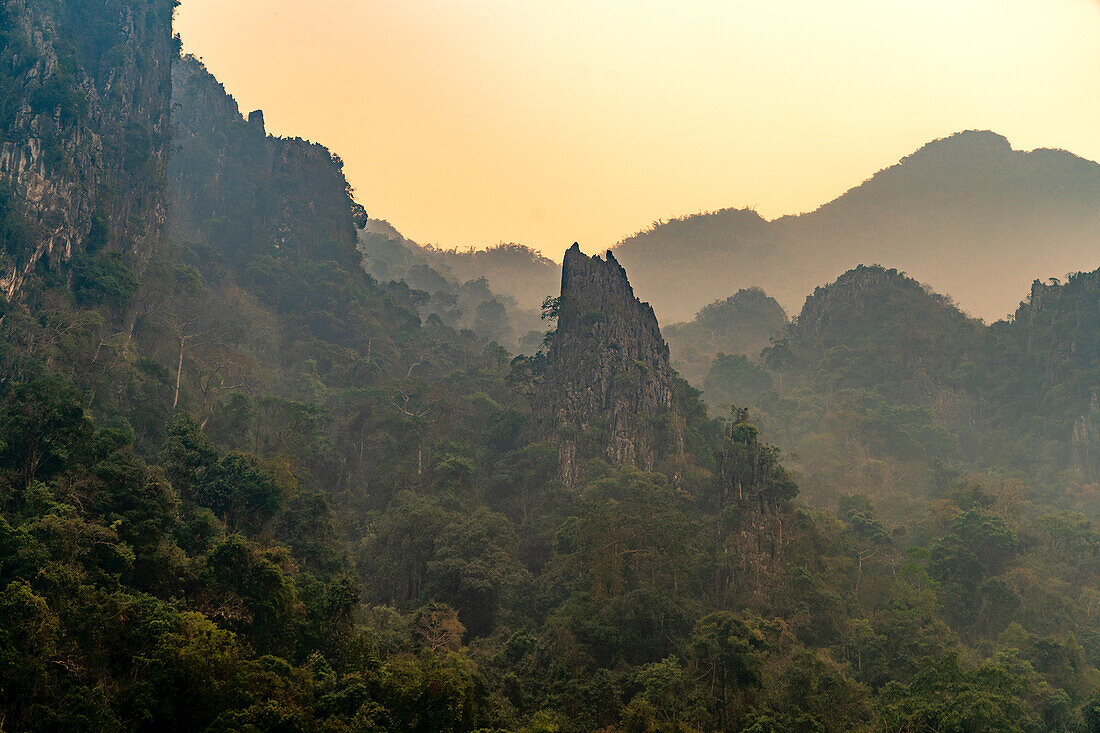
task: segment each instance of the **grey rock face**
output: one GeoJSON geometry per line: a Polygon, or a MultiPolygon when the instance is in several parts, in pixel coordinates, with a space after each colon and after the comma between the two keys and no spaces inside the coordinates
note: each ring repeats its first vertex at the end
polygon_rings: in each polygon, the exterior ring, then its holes
{"type": "Polygon", "coordinates": [[[74,0],[59,4],[22,0],[0,0],[3,62],[0,73],[11,96],[0,101],[0,181],[6,183],[35,234],[31,245],[3,253],[0,263],[0,289],[7,298],[17,293],[26,277],[44,256],[54,264],[66,262],[83,250],[94,224],[99,230],[97,246],[124,253],[130,266],[139,270],[160,241],[167,210],[164,189],[165,171],[169,155],[172,41],[170,0],[112,0],[96,3],[74,0]]]}
{"type": "Polygon", "coordinates": [[[579,477],[578,448],[595,443],[614,466],[632,465],[652,471],[663,454],[682,451],[682,431],[674,412],[674,372],[670,364],[668,347],[662,337],[652,307],[636,298],[625,271],[609,251],[604,259],[585,256],[576,244],[565,254],[557,326],[549,348],[547,369],[536,400],[548,430],[555,432],[560,448],[563,479],[570,485],[579,477]]]}
{"type": "Polygon", "coordinates": [[[1070,471],[1088,480],[1095,480],[1100,474],[1100,400],[1095,392],[1091,397],[1087,412],[1075,421],[1072,428],[1070,443],[1070,471]]]}

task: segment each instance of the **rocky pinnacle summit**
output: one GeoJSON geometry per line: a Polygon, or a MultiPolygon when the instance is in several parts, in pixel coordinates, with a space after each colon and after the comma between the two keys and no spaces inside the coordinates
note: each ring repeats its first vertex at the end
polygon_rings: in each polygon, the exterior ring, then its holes
{"type": "Polygon", "coordinates": [[[578,459],[587,457],[585,448],[598,447],[605,459],[615,466],[632,465],[651,471],[664,454],[682,451],[682,432],[673,409],[675,373],[670,364],[668,347],[661,335],[652,307],[636,298],[624,269],[609,250],[604,258],[587,257],[575,243],[565,254],[557,326],[550,343],[546,376],[541,385],[538,402],[548,428],[558,434],[562,474],[566,483],[574,483],[579,475],[578,459]]]}

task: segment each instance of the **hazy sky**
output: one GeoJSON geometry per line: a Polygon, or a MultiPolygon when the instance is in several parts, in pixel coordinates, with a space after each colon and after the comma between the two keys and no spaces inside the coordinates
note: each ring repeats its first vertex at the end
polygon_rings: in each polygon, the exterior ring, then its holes
{"type": "Polygon", "coordinates": [[[446,246],[483,246],[507,240],[526,243],[557,259],[575,239],[589,252],[610,245],[657,219],[732,206],[752,206],[768,218],[815,208],[928,141],[962,129],[992,129],[1007,136],[1016,148],[1060,147],[1100,161],[1100,2],[1093,0],[756,0],[218,0],[184,0],[176,19],[186,50],[202,58],[247,111],[263,108],[269,132],[320,141],[344,158],[349,179],[371,216],[387,219],[411,239],[446,246]]]}

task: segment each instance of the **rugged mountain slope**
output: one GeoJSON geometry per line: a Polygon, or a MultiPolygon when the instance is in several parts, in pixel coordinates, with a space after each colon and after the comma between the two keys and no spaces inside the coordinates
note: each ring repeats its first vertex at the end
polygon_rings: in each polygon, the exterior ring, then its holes
{"type": "Polygon", "coordinates": [[[933,142],[814,212],[767,221],[750,211],[728,210],[671,221],[622,241],[615,249],[617,257],[632,270],[638,291],[651,302],[662,321],[685,320],[698,308],[738,287],[761,286],[790,310],[814,287],[859,264],[886,263],[955,298],[965,310],[991,321],[1013,312],[1018,296],[1037,275],[1047,277],[1095,267],[1100,233],[1100,165],[1059,150],[1013,151],[1007,139],[990,132],[968,131],[933,142]]]}
{"type": "Polygon", "coordinates": [[[609,251],[605,259],[585,256],[575,243],[565,254],[557,313],[558,322],[549,344],[546,373],[536,400],[547,426],[558,435],[563,476],[567,483],[574,483],[579,475],[578,444],[594,440],[614,466],[632,465],[652,471],[662,455],[683,450],[682,428],[674,414],[674,384],[676,377],[669,360],[669,352],[651,307],[636,298],[623,268],[609,251]]]}
{"type": "Polygon", "coordinates": [[[706,394],[713,407],[749,403],[763,412],[760,422],[772,439],[794,455],[804,493],[814,502],[835,501],[840,486],[872,495],[900,516],[916,510],[932,493],[943,490],[952,470],[1009,473],[1051,505],[1094,513],[1100,508],[1091,489],[1100,477],[1100,358],[1094,345],[1100,341],[1100,272],[1080,273],[1063,282],[1036,282],[1012,318],[988,326],[966,316],[949,301],[895,270],[862,266],[815,290],[793,322],[763,355],[763,369],[743,359],[717,358],[706,380],[706,394]]]}
{"type": "Polygon", "coordinates": [[[54,2],[46,0],[6,0],[0,4],[0,174],[0,212],[22,220],[29,247],[16,245],[15,236],[4,236],[5,250],[0,256],[0,288],[8,298],[17,291],[42,257],[57,265],[81,257],[120,252],[128,266],[139,271],[157,245],[165,219],[164,179],[169,149],[170,64],[175,53],[171,32],[172,0],[136,3],[125,0],[54,2]]]}
{"type": "MultiPolygon", "coordinates": [[[[178,152],[170,165],[171,222],[169,259],[195,267],[212,300],[198,309],[214,319],[192,330],[211,334],[206,341],[222,341],[247,354],[248,371],[255,379],[272,380],[312,363],[323,383],[346,386],[369,383],[389,375],[406,374],[414,365],[421,375],[445,373],[462,360],[462,347],[448,353],[422,330],[407,286],[389,290],[364,273],[357,247],[357,228],[366,222],[364,209],[353,201],[339,159],[318,143],[266,135],[259,111],[245,119],[220,83],[193,58],[185,56],[174,68],[178,152]],[[266,371],[254,365],[279,364],[284,368],[266,371]]],[[[181,297],[175,320],[187,319],[185,311],[199,307],[200,301],[181,297]]],[[[152,308],[144,322],[164,321],[152,308]]]]}
{"type": "MultiPolygon", "coordinates": [[[[858,484],[838,484],[837,512],[800,510],[792,478],[742,410],[723,432],[671,372],[652,310],[636,300],[618,263],[571,254],[555,353],[608,389],[589,396],[590,383],[559,373],[576,406],[597,398],[621,428],[593,422],[576,446],[591,472],[567,492],[553,474],[556,460],[518,372],[551,356],[509,363],[505,353],[412,312],[416,294],[405,285],[382,286],[361,271],[354,248],[355,208],[334,158],[319,146],[264,136],[258,114],[245,121],[215,80],[194,66],[178,100],[182,149],[168,175],[179,222],[139,279],[126,268],[54,268],[41,259],[16,300],[0,301],[0,723],[10,730],[204,730],[385,731],[932,730],[1074,731],[1095,727],[1100,638],[1094,628],[1100,585],[1096,529],[1076,515],[1056,515],[980,481],[947,485],[934,509],[899,527],[882,523],[858,484]],[[637,464],[658,453],[654,473],[608,463],[632,453],[637,464]]],[[[5,218],[5,242],[21,253],[40,244],[34,232],[5,218]]]]}
{"type": "Polygon", "coordinates": [[[988,403],[997,410],[992,417],[1000,424],[1017,424],[1017,432],[1026,435],[1032,451],[1044,456],[1079,480],[1094,482],[1100,480],[1100,435],[1096,430],[1100,387],[1100,270],[1070,276],[1064,283],[1057,280],[1033,283],[1030,293],[1011,319],[991,326],[990,363],[994,379],[988,383],[988,403]]]}
{"type": "Polygon", "coordinates": [[[989,466],[983,439],[994,445],[996,439],[983,422],[989,404],[982,404],[975,389],[986,374],[987,328],[959,311],[951,302],[895,270],[860,266],[812,292],[801,311],[754,363],[739,355],[716,358],[705,381],[705,395],[713,410],[726,411],[730,405],[751,406],[764,433],[785,451],[800,476],[800,489],[812,504],[836,504],[846,494],[867,494],[887,516],[900,520],[923,511],[947,465],[975,470],[989,466]]]}

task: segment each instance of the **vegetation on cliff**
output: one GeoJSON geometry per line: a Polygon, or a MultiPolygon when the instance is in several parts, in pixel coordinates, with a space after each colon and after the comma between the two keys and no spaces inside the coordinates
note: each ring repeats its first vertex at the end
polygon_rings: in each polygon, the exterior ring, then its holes
{"type": "Polygon", "coordinates": [[[45,0],[7,0],[0,4],[0,179],[7,208],[36,229],[34,236],[15,245],[11,240],[0,254],[0,289],[8,299],[18,291],[44,256],[56,270],[82,257],[104,259],[103,248],[122,258],[121,265],[139,272],[159,242],[165,219],[165,175],[170,143],[169,113],[171,85],[167,74],[176,49],[170,28],[175,0],[134,3],[127,0],[108,0],[98,3],[45,0]]]}

